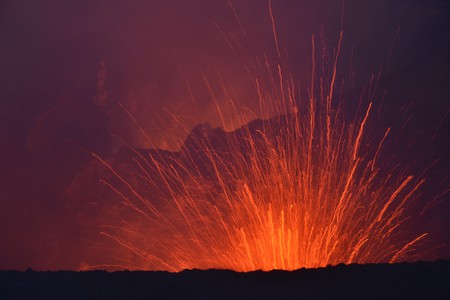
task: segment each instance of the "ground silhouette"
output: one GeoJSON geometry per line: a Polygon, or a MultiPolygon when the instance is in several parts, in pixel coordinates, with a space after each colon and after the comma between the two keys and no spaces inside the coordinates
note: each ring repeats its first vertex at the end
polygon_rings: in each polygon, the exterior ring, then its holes
{"type": "Polygon", "coordinates": [[[450,299],[450,261],[439,261],[435,262],[426,262],[391,264],[345,265],[316,269],[302,269],[294,271],[276,271],[266,272],[258,271],[243,273],[226,270],[186,270],[178,273],[135,271],[120,271],[116,272],[96,271],[76,272],[70,271],[48,272],[38,272],[30,270],[24,272],[14,271],[0,271],[0,299],[311,299],[450,299]]]}

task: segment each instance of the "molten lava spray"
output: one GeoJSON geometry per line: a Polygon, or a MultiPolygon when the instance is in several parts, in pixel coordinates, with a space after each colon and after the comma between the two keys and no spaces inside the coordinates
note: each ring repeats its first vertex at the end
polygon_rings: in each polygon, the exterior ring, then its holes
{"type": "Polygon", "coordinates": [[[206,269],[210,268],[231,269],[239,271],[308,268],[347,263],[395,262],[411,258],[416,245],[427,233],[411,236],[405,226],[408,217],[404,210],[412,202],[424,180],[414,178],[399,167],[389,170],[381,170],[376,163],[383,151],[383,144],[389,137],[390,128],[384,131],[381,139],[367,147],[366,128],[374,109],[371,100],[361,104],[362,110],[349,123],[344,116],[344,101],[335,97],[336,66],[340,43],[328,77],[316,70],[314,42],[313,38],[312,76],[307,99],[300,100],[293,78],[278,64],[266,79],[255,75],[254,84],[261,106],[261,116],[276,112],[276,117],[253,122],[233,132],[198,127],[187,139],[178,153],[157,150],[139,151],[129,147],[132,158],[127,168],[122,168],[94,154],[97,159],[113,173],[113,180],[102,180],[122,201],[128,212],[116,223],[105,227],[102,233],[117,244],[116,254],[123,263],[109,267],[119,268],[178,271],[191,268],[206,269]]]}

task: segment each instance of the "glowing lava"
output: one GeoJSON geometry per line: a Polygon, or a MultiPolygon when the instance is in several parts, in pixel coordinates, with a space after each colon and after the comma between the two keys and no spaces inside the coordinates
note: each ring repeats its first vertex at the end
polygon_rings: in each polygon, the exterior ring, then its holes
{"type": "Polygon", "coordinates": [[[373,103],[368,102],[363,113],[350,122],[345,122],[342,99],[334,103],[333,95],[336,73],[336,59],[330,78],[316,74],[313,54],[313,69],[308,101],[300,101],[291,76],[283,76],[283,69],[278,64],[276,76],[267,80],[255,78],[255,87],[260,98],[262,115],[275,108],[279,116],[263,121],[255,121],[233,132],[196,128],[200,133],[190,135],[179,152],[139,151],[131,148],[133,169],[122,169],[94,154],[97,159],[113,173],[114,181],[102,181],[119,196],[128,212],[116,223],[106,227],[102,233],[118,243],[116,251],[123,263],[112,267],[117,268],[177,271],[188,268],[206,269],[211,268],[231,269],[239,271],[282,269],[290,270],[305,267],[318,267],[343,263],[395,262],[410,258],[414,245],[427,234],[411,236],[405,226],[405,208],[412,202],[424,180],[417,179],[398,168],[380,171],[377,162],[390,129],[386,130],[384,136],[369,151],[365,144],[366,125],[371,116],[373,103]]]}

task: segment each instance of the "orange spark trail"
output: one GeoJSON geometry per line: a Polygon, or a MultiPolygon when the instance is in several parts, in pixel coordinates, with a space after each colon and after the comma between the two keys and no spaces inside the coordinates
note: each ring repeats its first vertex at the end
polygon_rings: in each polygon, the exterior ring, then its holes
{"type": "Polygon", "coordinates": [[[275,22],[272,10],[272,0],[269,0],[269,12],[271,20],[272,26],[272,30],[276,47],[278,58],[281,58],[281,54],[278,39],[275,24],[275,22]]]}
{"type": "Polygon", "coordinates": [[[375,166],[376,160],[381,150],[382,146],[390,131],[390,126],[386,131],[378,147],[373,160],[372,163],[371,170],[373,171],[375,166]]]}
{"type": "Polygon", "coordinates": [[[237,21],[240,27],[242,32],[244,35],[247,34],[241,21],[232,3],[231,4],[231,0],[227,0],[228,4],[232,10],[235,18],[237,21]]]}
{"type": "Polygon", "coordinates": [[[368,104],[370,105],[369,106],[366,112],[366,114],[361,124],[360,123],[360,128],[356,139],[353,154],[353,160],[356,160],[358,151],[360,146],[361,140],[362,135],[364,131],[364,127],[366,123],[368,117],[372,106],[372,102],[368,104]]]}

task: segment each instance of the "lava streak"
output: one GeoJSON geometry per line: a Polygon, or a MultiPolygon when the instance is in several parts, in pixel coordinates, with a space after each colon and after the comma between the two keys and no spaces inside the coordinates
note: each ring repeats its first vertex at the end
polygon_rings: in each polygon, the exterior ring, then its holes
{"type": "Polygon", "coordinates": [[[277,117],[252,122],[233,132],[225,132],[219,129],[197,127],[186,140],[179,152],[141,151],[128,147],[133,156],[125,169],[92,154],[113,173],[112,180],[102,180],[122,201],[127,211],[116,223],[106,226],[102,233],[117,244],[117,253],[122,261],[118,268],[178,271],[187,268],[207,269],[212,268],[231,269],[239,271],[307,268],[346,263],[394,262],[412,258],[415,244],[427,234],[408,235],[406,208],[413,202],[424,180],[414,178],[399,167],[389,170],[381,170],[377,163],[390,130],[386,130],[382,139],[367,148],[366,128],[371,116],[374,104],[368,100],[362,114],[356,114],[350,122],[344,115],[344,99],[334,99],[337,58],[332,64],[330,77],[315,71],[314,53],[311,83],[306,101],[301,101],[291,76],[278,64],[272,78],[255,78],[255,89],[260,98],[262,116],[277,110],[277,117]]]}

